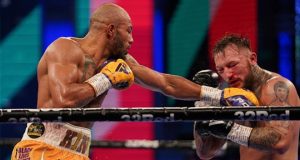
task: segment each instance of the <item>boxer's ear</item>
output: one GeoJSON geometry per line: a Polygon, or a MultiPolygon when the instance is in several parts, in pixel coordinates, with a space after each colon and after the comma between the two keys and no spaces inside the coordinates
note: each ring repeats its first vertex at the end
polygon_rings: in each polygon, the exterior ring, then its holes
{"type": "Polygon", "coordinates": [[[114,37],[116,30],[116,26],[113,24],[109,24],[107,27],[107,34],[109,38],[114,37]]]}
{"type": "Polygon", "coordinates": [[[257,54],[254,52],[250,52],[250,62],[252,65],[256,65],[257,63],[257,54]]]}

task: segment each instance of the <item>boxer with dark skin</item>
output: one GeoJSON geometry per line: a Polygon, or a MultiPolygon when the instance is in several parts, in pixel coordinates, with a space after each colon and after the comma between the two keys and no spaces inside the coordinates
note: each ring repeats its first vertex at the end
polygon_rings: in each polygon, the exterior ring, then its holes
{"type": "MultiPolygon", "coordinates": [[[[85,38],[61,37],[48,46],[38,65],[38,100],[37,102],[38,108],[84,108],[97,107],[101,106],[107,92],[110,88],[121,89],[125,89],[131,85],[134,81],[138,84],[146,88],[163,93],[168,96],[184,100],[198,100],[202,97],[206,98],[202,87],[182,77],[174,75],[159,73],[149,68],[139,64],[128,52],[133,42],[132,32],[133,28],[130,17],[126,11],[118,5],[110,3],[106,3],[97,8],[90,18],[90,28],[85,38]]],[[[15,146],[12,156],[15,159],[21,158],[40,159],[45,157],[45,159],[88,159],[89,147],[91,136],[90,129],[94,123],[88,122],[73,122],[71,123],[29,123],[23,136],[22,141],[15,146]],[[24,154],[24,150],[28,151],[29,153],[24,154]]],[[[223,98],[221,92],[223,91],[218,91],[218,96],[213,96],[217,103],[223,98]]],[[[252,94],[243,90],[239,90],[239,94],[252,94]]],[[[211,97],[209,93],[207,96],[211,97]]]]}
{"type": "MultiPolygon", "coordinates": [[[[120,89],[124,89],[130,86],[135,79],[136,83],[169,96],[185,100],[197,100],[200,96],[200,86],[182,77],[173,75],[159,73],[140,65],[134,75],[124,60],[119,58],[132,57],[127,53],[133,42],[132,29],[133,28],[130,17],[126,11],[118,5],[110,3],[106,3],[97,8],[90,18],[90,25],[89,30],[84,38],[64,37],[59,38],[49,45],[42,57],[38,65],[37,71],[38,81],[38,97],[37,104],[38,108],[81,108],[100,107],[110,88],[120,89]],[[153,77],[151,81],[143,81],[142,76],[146,78],[153,77]],[[110,59],[114,60],[107,62],[110,59]],[[105,61],[107,64],[103,65],[105,61]]],[[[65,157],[74,157],[72,159],[88,159],[88,149],[90,137],[90,130],[84,131],[91,128],[93,124],[92,122],[71,122],[72,126],[67,123],[55,124],[51,123],[33,124],[29,124],[24,134],[22,141],[17,144],[12,155],[12,159],[26,158],[35,159],[40,159],[45,157],[47,159],[69,159],[65,157]],[[66,155],[58,154],[60,149],[53,149],[53,146],[66,150],[66,155]],[[41,147],[40,141],[47,143],[46,146],[41,147]],[[46,152],[51,149],[55,150],[55,152],[46,152]],[[25,155],[24,150],[31,152],[25,155]],[[30,138],[33,135],[39,135],[34,137],[35,139],[30,138]],[[56,154],[58,157],[50,157],[56,154]],[[37,134],[36,131],[42,131],[37,134]],[[76,150],[76,154],[72,153],[76,150]]]]}
{"type": "MultiPolygon", "coordinates": [[[[133,42],[131,20],[127,12],[119,6],[110,3],[100,6],[92,16],[90,30],[84,38],[61,38],[52,43],[47,49],[38,66],[38,78],[39,82],[38,107],[43,108],[77,107],[98,107],[106,96],[106,92],[96,97],[93,87],[87,83],[83,83],[98,72],[102,64],[107,60],[111,58],[118,58],[131,57],[127,52],[133,42]]],[[[140,73],[134,72],[135,82],[144,86],[146,85],[140,77],[157,77],[157,81],[151,79],[151,89],[164,93],[166,95],[185,100],[190,100],[199,99],[200,87],[188,80],[182,77],[173,75],[159,73],[141,65],[142,69],[140,73]]],[[[88,127],[91,125],[82,125],[88,127]]]]}
{"type": "MultiPolygon", "coordinates": [[[[227,122],[223,121],[211,121],[208,125],[203,123],[197,122],[195,126],[194,137],[196,142],[197,152],[198,156],[202,159],[212,159],[227,140],[240,144],[240,160],[294,160],[298,159],[299,121],[268,121],[246,122],[240,125],[231,121],[227,122]]],[[[300,101],[296,89],[292,82],[278,74],[261,68],[257,64],[257,57],[256,53],[251,51],[249,40],[247,38],[236,35],[228,35],[221,39],[216,45],[213,50],[216,69],[221,78],[228,83],[229,87],[245,88],[255,93],[259,101],[261,106],[300,106],[300,101]]]]}

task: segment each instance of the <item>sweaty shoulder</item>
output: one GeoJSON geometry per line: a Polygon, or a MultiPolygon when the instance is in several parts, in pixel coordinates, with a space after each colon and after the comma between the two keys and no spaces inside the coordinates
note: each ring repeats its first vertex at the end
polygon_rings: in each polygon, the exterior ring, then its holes
{"type": "Polygon", "coordinates": [[[264,105],[283,106],[294,106],[299,105],[299,97],[297,93],[297,91],[294,85],[291,81],[286,78],[274,73],[272,77],[263,85],[261,92],[262,92],[260,100],[263,106],[264,105]]]}
{"type": "Polygon", "coordinates": [[[49,61],[61,62],[68,63],[79,63],[81,62],[83,57],[84,57],[84,54],[78,43],[70,38],[61,37],[56,40],[49,45],[44,54],[44,55],[48,62],[49,61]]]}

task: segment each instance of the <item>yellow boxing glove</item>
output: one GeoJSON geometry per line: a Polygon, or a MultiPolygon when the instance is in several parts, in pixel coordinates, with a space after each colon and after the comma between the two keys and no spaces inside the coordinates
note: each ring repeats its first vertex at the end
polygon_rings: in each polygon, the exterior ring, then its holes
{"type": "Polygon", "coordinates": [[[134,81],[134,76],[130,68],[127,63],[123,60],[122,59],[118,59],[115,61],[110,62],[105,66],[104,66],[100,72],[106,75],[112,84],[112,87],[116,89],[123,89],[127,88],[132,85],[132,84],[134,81]]]}
{"type": "Polygon", "coordinates": [[[221,105],[230,106],[259,106],[259,102],[257,98],[254,93],[248,90],[247,90],[240,88],[225,88],[223,92],[223,96],[221,101],[221,105]]]}
{"type": "Polygon", "coordinates": [[[203,101],[208,104],[213,105],[220,106],[218,105],[225,106],[258,106],[259,102],[257,98],[253,92],[240,88],[226,88],[223,90],[218,90],[220,89],[205,86],[201,86],[201,90],[200,101],[203,101]]]}
{"type": "Polygon", "coordinates": [[[117,59],[116,61],[111,61],[106,63],[103,67],[101,71],[97,74],[85,81],[86,83],[90,84],[93,88],[97,96],[101,95],[104,92],[112,87],[116,89],[124,89],[129,87],[134,81],[134,76],[130,68],[125,61],[121,59],[117,59]]]}

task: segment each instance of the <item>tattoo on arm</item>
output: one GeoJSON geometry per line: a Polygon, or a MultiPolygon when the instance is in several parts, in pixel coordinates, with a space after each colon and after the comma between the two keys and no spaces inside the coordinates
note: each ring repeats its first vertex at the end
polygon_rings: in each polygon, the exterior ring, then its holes
{"type": "Polygon", "coordinates": [[[83,74],[81,80],[82,82],[86,80],[92,76],[94,75],[96,69],[96,65],[91,58],[90,58],[86,56],[85,59],[83,71],[83,74]]]}
{"type": "MultiPolygon", "coordinates": [[[[269,121],[267,122],[259,122],[257,126],[253,128],[252,132],[249,138],[249,147],[250,147],[267,151],[271,151],[278,146],[279,143],[287,138],[291,137],[295,130],[296,124],[295,126],[296,123],[292,121],[269,121]]],[[[290,86],[287,82],[283,81],[276,81],[273,86],[269,86],[267,94],[268,96],[265,101],[266,106],[267,105],[278,106],[291,106],[292,102],[291,99],[293,92],[292,88],[290,86]]]]}
{"type": "Polygon", "coordinates": [[[282,81],[279,81],[275,83],[273,88],[274,90],[275,97],[273,101],[272,100],[271,105],[290,106],[290,105],[288,101],[289,93],[290,92],[288,87],[286,83],[282,81]]]}
{"type": "Polygon", "coordinates": [[[252,132],[249,139],[249,146],[255,148],[260,149],[267,150],[273,146],[278,143],[281,138],[281,134],[274,130],[270,128],[254,128],[252,131],[252,132]]]}

